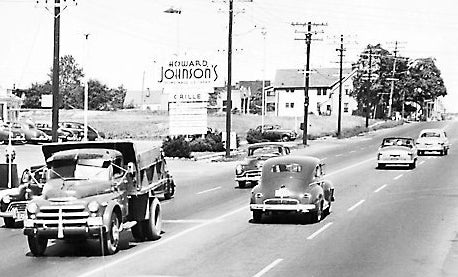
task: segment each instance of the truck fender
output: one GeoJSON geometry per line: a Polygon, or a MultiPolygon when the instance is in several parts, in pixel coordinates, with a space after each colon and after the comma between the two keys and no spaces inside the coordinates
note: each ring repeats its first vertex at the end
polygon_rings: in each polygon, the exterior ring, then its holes
{"type": "Polygon", "coordinates": [[[114,211],[119,215],[117,216],[121,216],[120,220],[121,224],[123,222],[122,219],[121,208],[120,208],[118,203],[114,201],[110,201],[112,202],[109,202],[104,211],[103,216],[103,224],[105,231],[107,230],[111,220],[111,216],[114,211]]]}

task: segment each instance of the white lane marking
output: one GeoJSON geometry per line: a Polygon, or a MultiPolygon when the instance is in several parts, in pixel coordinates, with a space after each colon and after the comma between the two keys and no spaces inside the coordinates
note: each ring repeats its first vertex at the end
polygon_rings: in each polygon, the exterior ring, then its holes
{"type": "Polygon", "coordinates": [[[349,153],[353,153],[357,151],[355,150],[351,150],[353,151],[349,151],[349,153]]]}
{"type": "Polygon", "coordinates": [[[388,185],[386,184],[383,185],[374,191],[376,193],[380,191],[386,187],[388,185]]]}
{"type": "Polygon", "coordinates": [[[366,201],[364,200],[360,200],[359,202],[355,204],[346,211],[350,211],[349,212],[353,210],[360,205],[366,201]]]}
{"type": "Polygon", "coordinates": [[[418,164],[421,165],[425,163],[425,161],[422,161],[418,164]]]}
{"type": "Polygon", "coordinates": [[[213,188],[202,191],[201,191],[195,194],[202,194],[206,193],[220,189],[221,189],[221,186],[219,186],[214,188],[213,188]]]}
{"type": "Polygon", "coordinates": [[[339,157],[343,155],[344,154],[336,154],[335,157],[339,157]]]}
{"type": "Polygon", "coordinates": [[[80,275],[78,277],[87,277],[95,275],[96,273],[114,265],[132,258],[133,257],[161,246],[169,242],[179,238],[185,235],[208,225],[222,221],[225,218],[237,213],[248,209],[250,207],[246,205],[237,209],[227,213],[201,224],[194,226],[172,236],[162,239],[147,246],[137,251],[122,257],[121,258],[108,263],[80,275]]]}
{"type": "Polygon", "coordinates": [[[349,166],[347,167],[342,168],[335,171],[331,173],[325,175],[329,176],[345,171],[349,169],[360,165],[368,162],[371,161],[375,160],[375,158],[371,158],[366,160],[365,160],[349,166]]]}
{"type": "Polygon", "coordinates": [[[393,178],[393,180],[397,180],[403,176],[403,174],[401,174],[393,178]]]}
{"type": "Polygon", "coordinates": [[[307,240],[310,240],[314,238],[319,234],[325,230],[333,224],[334,223],[330,222],[326,224],[321,228],[308,237],[307,236],[307,240]]]}
{"type": "Polygon", "coordinates": [[[269,271],[281,262],[284,260],[282,259],[278,259],[276,260],[264,268],[252,277],[259,277],[263,275],[269,271]]]}
{"type": "Polygon", "coordinates": [[[189,220],[162,220],[162,223],[193,223],[205,223],[213,220],[210,219],[208,220],[202,219],[191,219],[189,220]]]}

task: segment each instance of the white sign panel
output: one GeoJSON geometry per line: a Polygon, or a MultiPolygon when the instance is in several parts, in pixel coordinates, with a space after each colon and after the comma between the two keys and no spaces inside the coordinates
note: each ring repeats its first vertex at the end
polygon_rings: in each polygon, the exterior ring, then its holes
{"type": "Polygon", "coordinates": [[[180,135],[186,135],[207,134],[207,102],[190,102],[192,103],[184,102],[169,102],[169,134],[173,136],[180,135]]]}
{"type": "Polygon", "coordinates": [[[187,85],[204,84],[212,84],[217,81],[218,78],[217,65],[210,62],[206,59],[196,59],[184,58],[182,59],[175,59],[171,60],[160,68],[160,78],[158,82],[161,84],[176,84],[174,85],[183,84],[187,85]]]}
{"type": "Polygon", "coordinates": [[[53,95],[51,94],[44,94],[42,95],[41,96],[41,107],[44,108],[51,108],[52,106],[53,99],[53,95]]]}

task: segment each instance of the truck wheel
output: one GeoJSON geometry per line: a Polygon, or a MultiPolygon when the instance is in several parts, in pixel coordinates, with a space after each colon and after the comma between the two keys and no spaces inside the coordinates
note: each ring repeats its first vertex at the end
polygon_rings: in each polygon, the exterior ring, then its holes
{"type": "Polygon", "coordinates": [[[258,210],[254,210],[252,211],[253,217],[253,221],[254,223],[258,223],[261,222],[262,216],[262,211],[258,210]]]}
{"type": "Polygon", "coordinates": [[[116,213],[112,211],[112,213],[109,226],[107,232],[103,235],[101,239],[101,243],[103,244],[104,250],[106,255],[111,255],[115,253],[119,250],[120,230],[120,222],[118,217],[116,213]]]}
{"type": "Polygon", "coordinates": [[[134,225],[131,229],[132,235],[137,242],[141,242],[145,240],[144,225],[145,221],[138,221],[136,225],[134,225]]]}
{"type": "Polygon", "coordinates": [[[162,218],[161,207],[158,199],[154,198],[150,205],[149,212],[149,219],[145,222],[146,224],[145,229],[146,238],[149,240],[156,240],[160,238],[161,231],[162,227],[162,218]]]}
{"type": "Polygon", "coordinates": [[[246,184],[246,182],[244,181],[238,181],[238,184],[239,188],[245,188],[246,184]]]}
{"type": "Polygon", "coordinates": [[[12,218],[8,217],[4,217],[3,220],[4,220],[4,224],[6,228],[13,228],[15,225],[15,220],[12,218]]]}
{"type": "Polygon", "coordinates": [[[28,238],[28,242],[29,248],[31,252],[34,256],[43,256],[44,253],[47,247],[48,239],[46,238],[42,238],[37,236],[33,236],[29,235],[28,238]]]}

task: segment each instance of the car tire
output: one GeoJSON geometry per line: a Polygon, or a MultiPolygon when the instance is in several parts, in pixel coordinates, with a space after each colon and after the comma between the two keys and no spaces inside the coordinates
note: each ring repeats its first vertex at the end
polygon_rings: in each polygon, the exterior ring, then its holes
{"type": "Polygon", "coordinates": [[[385,164],[383,163],[378,163],[378,167],[376,168],[380,169],[384,169],[385,168],[385,164]]]}
{"type": "Polygon", "coordinates": [[[281,138],[282,143],[283,142],[287,142],[291,140],[291,138],[289,136],[285,135],[284,134],[281,138]]]}
{"type": "Polygon", "coordinates": [[[119,250],[120,232],[120,226],[121,224],[119,219],[116,213],[112,212],[108,229],[106,233],[104,233],[100,239],[105,255],[110,255],[114,254],[119,250]]]}
{"type": "Polygon", "coordinates": [[[320,201],[319,206],[317,210],[312,212],[311,214],[312,216],[312,221],[313,223],[317,223],[321,221],[323,213],[323,201],[320,201]]]}
{"type": "Polygon", "coordinates": [[[15,220],[12,218],[8,217],[4,217],[3,220],[4,220],[4,224],[6,228],[13,228],[15,225],[15,220]]]}
{"type": "Polygon", "coordinates": [[[34,256],[43,256],[45,251],[47,247],[48,239],[46,238],[41,238],[43,237],[29,235],[27,239],[28,239],[28,242],[29,248],[31,252],[34,256]]]}
{"type": "Polygon", "coordinates": [[[263,212],[259,210],[253,210],[252,212],[253,216],[253,220],[251,220],[255,223],[260,223],[262,219],[262,216],[263,212]]]}
{"type": "Polygon", "coordinates": [[[246,181],[238,181],[238,184],[239,188],[245,188],[246,186],[246,181]]]}
{"type": "Polygon", "coordinates": [[[145,221],[145,234],[147,239],[150,240],[156,240],[160,238],[162,227],[162,213],[160,204],[158,199],[154,198],[151,202],[150,204],[149,211],[149,219],[145,221]]]}
{"type": "Polygon", "coordinates": [[[415,169],[416,167],[416,160],[413,160],[415,161],[411,164],[409,166],[410,169],[415,169]]]}
{"type": "Polygon", "coordinates": [[[417,150],[417,155],[420,156],[424,155],[423,154],[423,151],[419,150],[418,152],[417,150]]]}
{"type": "Polygon", "coordinates": [[[324,211],[325,216],[332,214],[331,213],[331,202],[328,202],[328,206],[324,211]]]}
{"type": "Polygon", "coordinates": [[[448,150],[450,149],[446,148],[444,151],[444,155],[448,155],[448,150]]]}

